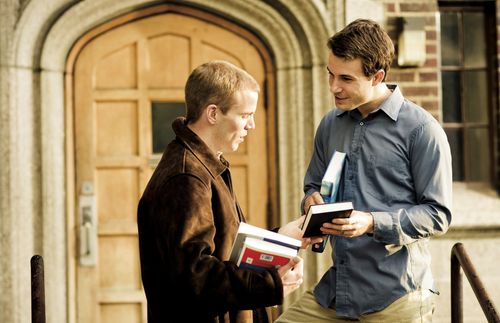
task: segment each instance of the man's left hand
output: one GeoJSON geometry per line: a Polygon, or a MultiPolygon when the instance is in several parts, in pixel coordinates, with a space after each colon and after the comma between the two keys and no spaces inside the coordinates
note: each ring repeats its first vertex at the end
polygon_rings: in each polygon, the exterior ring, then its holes
{"type": "Polygon", "coordinates": [[[373,233],[373,229],[374,223],[373,217],[371,213],[353,210],[349,218],[337,218],[333,219],[331,223],[324,223],[320,230],[325,234],[329,234],[338,236],[342,236],[350,238],[360,236],[366,233],[373,233]]]}

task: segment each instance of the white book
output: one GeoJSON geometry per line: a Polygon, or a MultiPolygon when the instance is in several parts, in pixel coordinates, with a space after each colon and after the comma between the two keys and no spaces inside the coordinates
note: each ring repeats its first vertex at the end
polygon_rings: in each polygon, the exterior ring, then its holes
{"type": "Polygon", "coordinates": [[[346,156],[346,153],[337,151],[334,152],[327,168],[323,177],[321,185],[320,193],[322,196],[325,203],[335,202],[336,200],[343,168],[346,156]]]}
{"type": "Polygon", "coordinates": [[[253,238],[267,241],[272,243],[278,246],[283,246],[293,250],[298,251],[302,244],[302,241],[282,234],[265,229],[257,227],[247,223],[241,222],[236,236],[233,245],[230,257],[230,260],[237,264],[246,238],[249,237],[253,238]]]}

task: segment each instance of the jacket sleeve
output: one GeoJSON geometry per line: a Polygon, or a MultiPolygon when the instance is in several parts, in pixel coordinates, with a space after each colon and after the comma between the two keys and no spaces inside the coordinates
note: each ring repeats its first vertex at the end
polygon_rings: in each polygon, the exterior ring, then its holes
{"type": "Polygon", "coordinates": [[[151,216],[155,220],[151,223],[157,242],[157,246],[161,253],[161,262],[168,267],[169,281],[179,292],[179,298],[199,309],[213,314],[240,309],[251,309],[280,304],[283,298],[283,289],[281,280],[276,270],[267,270],[260,273],[248,270],[241,270],[234,264],[220,259],[214,256],[222,244],[227,242],[216,240],[225,237],[224,232],[216,232],[217,228],[226,228],[216,222],[212,209],[213,197],[214,193],[211,188],[199,179],[191,175],[182,174],[169,179],[162,189],[163,195],[157,197],[151,216]]]}

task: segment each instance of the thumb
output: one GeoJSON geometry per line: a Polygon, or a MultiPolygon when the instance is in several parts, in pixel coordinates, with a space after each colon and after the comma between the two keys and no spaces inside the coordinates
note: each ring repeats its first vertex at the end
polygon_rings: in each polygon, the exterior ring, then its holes
{"type": "Polygon", "coordinates": [[[298,256],[293,257],[288,263],[282,266],[278,269],[278,274],[279,272],[280,277],[282,277],[291,269],[301,262],[302,260],[303,259],[298,256]]]}
{"type": "Polygon", "coordinates": [[[313,196],[314,204],[323,204],[324,202],[323,198],[319,192],[315,192],[311,195],[313,196]]]}

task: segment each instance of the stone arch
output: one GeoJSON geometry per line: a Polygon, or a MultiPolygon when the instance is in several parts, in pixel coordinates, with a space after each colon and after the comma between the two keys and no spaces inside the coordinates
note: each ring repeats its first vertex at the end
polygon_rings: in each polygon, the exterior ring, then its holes
{"type": "MultiPolygon", "coordinates": [[[[48,2],[30,1],[24,8],[16,28],[9,56],[9,70],[10,88],[8,128],[9,136],[15,137],[9,151],[9,167],[27,171],[8,174],[11,182],[19,182],[18,186],[10,185],[10,195],[7,201],[3,198],[2,205],[8,210],[5,221],[13,231],[21,223],[28,224],[27,235],[11,234],[3,243],[2,250],[7,249],[14,264],[9,269],[11,280],[2,282],[2,287],[21,285],[20,289],[9,288],[11,303],[10,310],[2,312],[0,321],[19,322],[25,313],[29,313],[29,300],[23,298],[29,294],[29,279],[18,267],[25,267],[23,256],[38,252],[44,255],[47,271],[46,276],[47,317],[50,322],[74,321],[74,306],[71,302],[71,266],[70,253],[66,248],[66,231],[75,229],[67,223],[67,196],[74,196],[73,191],[68,191],[66,169],[71,167],[66,139],[71,137],[65,114],[65,71],[68,55],[76,41],[90,30],[116,17],[148,6],[165,4],[165,1],[128,0],[122,1],[106,0],[84,1],[57,0],[48,2]],[[21,120],[28,122],[23,128],[18,126],[21,120]]],[[[302,178],[307,166],[314,129],[328,103],[325,68],[326,58],[325,41],[334,27],[323,1],[290,1],[285,4],[278,0],[261,1],[257,0],[233,1],[188,0],[174,3],[194,7],[219,15],[240,25],[258,36],[268,47],[272,55],[276,93],[276,114],[280,216],[283,224],[298,215],[298,208],[302,194],[302,178]]]]}

